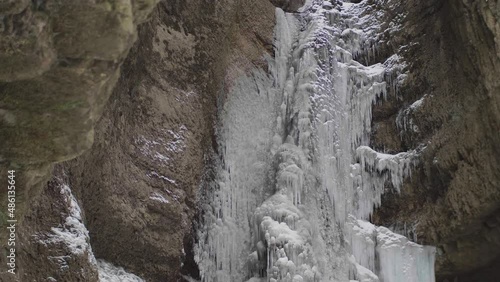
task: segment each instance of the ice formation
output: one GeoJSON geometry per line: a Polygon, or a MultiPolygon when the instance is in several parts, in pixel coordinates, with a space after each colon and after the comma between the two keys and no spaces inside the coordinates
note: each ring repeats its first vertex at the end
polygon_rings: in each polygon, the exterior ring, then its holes
{"type": "MultiPolygon", "coordinates": [[[[110,263],[103,260],[96,260],[90,244],[89,232],[84,224],[80,207],[69,186],[64,183],[58,186],[65,205],[67,206],[67,216],[63,224],[57,227],[52,227],[50,233],[37,234],[33,236],[43,245],[54,244],[63,244],[68,249],[68,254],[60,256],[47,256],[48,259],[59,265],[62,272],[70,268],[70,260],[72,256],[84,256],[88,257],[89,263],[97,269],[99,277],[99,281],[104,282],[143,282],[144,280],[133,274],[126,272],[123,268],[115,266],[110,263]]],[[[57,281],[49,276],[48,280],[53,281],[57,281]]]]}
{"type": "MultiPolygon", "coordinates": [[[[214,154],[214,172],[216,180],[203,185],[201,191],[204,198],[202,227],[199,231],[199,243],[195,250],[203,282],[261,281],[280,282],[358,281],[368,282],[409,281],[434,282],[434,249],[416,244],[386,228],[374,226],[366,221],[375,206],[379,204],[388,182],[398,192],[404,179],[408,177],[421,149],[392,155],[377,152],[368,147],[371,129],[372,105],[378,100],[394,94],[404,77],[405,64],[396,54],[383,63],[369,64],[377,54],[377,44],[383,12],[374,8],[374,0],[355,3],[309,0],[299,13],[286,13],[280,9],[276,9],[275,58],[269,61],[270,75],[257,71],[250,75],[242,73],[221,102],[217,132],[219,153],[214,154]]],[[[396,29],[398,24],[390,23],[388,29],[396,29]]]]}

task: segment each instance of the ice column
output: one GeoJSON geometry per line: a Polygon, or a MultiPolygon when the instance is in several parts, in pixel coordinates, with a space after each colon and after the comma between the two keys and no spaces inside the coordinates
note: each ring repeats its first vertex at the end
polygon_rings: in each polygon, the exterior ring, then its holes
{"type": "Polygon", "coordinates": [[[399,57],[393,56],[383,63],[367,64],[375,57],[383,12],[376,9],[373,0],[355,3],[310,0],[299,13],[287,13],[276,9],[275,58],[269,62],[270,75],[257,70],[254,74],[232,73],[241,76],[229,90],[220,106],[217,134],[219,153],[214,155],[214,180],[203,187],[203,217],[196,254],[203,282],[264,281],[280,282],[359,281],[398,281],[433,282],[434,248],[420,246],[399,235],[365,221],[380,200],[387,182],[398,191],[424,147],[414,151],[391,155],[377,152],[368,147],[371,130],[372,104],[395,92],[394,80],[400,83],[404,76],[392,73],[404,69],[399,57]]]}

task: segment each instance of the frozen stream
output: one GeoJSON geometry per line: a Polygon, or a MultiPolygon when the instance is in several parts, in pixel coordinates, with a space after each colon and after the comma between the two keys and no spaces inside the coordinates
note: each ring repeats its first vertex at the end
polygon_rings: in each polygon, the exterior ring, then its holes
{"type": "Polygon", "coordinates": [[[300,13],[289,14],[276,9],[275,58],[269,61],[270,73],[256,71],[251,75],[242,73],[220,106],[217,132],[219,151],[215,157],[215,180],[203,186],[203,226],[200,230],[196,254],[203,282],[250,282],[269,281],[298,282],[335,281],[434,282],[434,248],[419,245],[383,227],[376,227],[366,221],[375,206],[380,204],[385,182],[389,182],[398,191],[418,157],[418,151],[404,152],[394,155],[379,153],[368,147],[371,128],[371,110],[374,100],[388,96],[399,80],[386,81],[386,77],[405,78],[398,73],[404,64],[396,54],[383,63],[365,66],[366,59],[377,51],[376,42],[383,13],[372,8],[366,0],[358,4],[346,3],[332,4],[326,1],[309,1],[300,13]]]}

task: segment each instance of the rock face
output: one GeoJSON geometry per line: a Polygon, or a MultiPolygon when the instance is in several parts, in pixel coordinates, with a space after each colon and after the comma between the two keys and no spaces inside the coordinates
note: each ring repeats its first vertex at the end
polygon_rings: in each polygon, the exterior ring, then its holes
{"type": "MultiPolygon", "coordinates": [[[[150,281],[180,281],[182,272],[196,278],[197,269],[192,257],[194,239],[192,226],[195,219],[198,187],[206,165],[206,152],[212,148],[213,125],[219,89],[230,86],[236,78],[232,71],[248,72],[268,66],[265,59],[272,50],[274,19],[274,7],[268,0],[256,1],[251,7],[240,1],[227,1],[209,4],[198,1],[163,1],[153,11],[148,22],[140,26],[137,41],[121,68],[120,79],[118,71],[119,63],[113,64],[115,88],[106,107],[100,102],[91,106],[92,111],[103,113],[92,132],[93,122],[85,122],[90,130],[74,127],[79,133],[94,135],[94,146],[81,156],[58,167],[50,183],[38,197],[30,197],[31,208],[25,218],[23,233],[20,261],[29,260],[30,264],[20,262],[21,276],[28,281],[42,277],[51,277],[63,281],[96,281],[96,265],[89,265],[87,254],[75,255],[61,245],[43,245],[44,240],[33,235],[52,236],[52,228],[57,228],[65,220],[45,216],[47,207],[43,204],[54,200],[54,186],[64,174],[65,182],[70,188],[82,211],[82,219],[89,231],[90,240],[95,256],[120,266],[150,281]],[[65,256],[66,268],[47,258],[65,256]]],[[[92,62],[121,59],[114,56],[132,45],[125,39],[135,36],[132,22],[125,18],[110,19],[109,24],[128,24],[130,28],[115,31],[108,25],[109,43],[103,33],[96,42],[87,36],[98,36],[88,33],[93,27],[65,22],[78,20],[61,14],[59,29],[76,28],[70,32],[74,37],[53,42],[64,50],[64,56],[92,56],[92,62]],[[78,38],[86,41],[79,46],[71,43],[78,38]],[[112,42],[117,43],[111,48],[103,48],[112,42]],[[92,47],[99,53],[92,53],[92,47]]],[[[101,26],[109,23],[97,8],[64,7],[65,13],[80,10],[88,11],[88,16],[97,17],[92,23],[101,26]]],[[[58,157],[32,155],[27,151],[26,156],[48,161],[55,161],[68,158],[69,154],[58,154],[58,157]]],[[[76,146],[93,140],[70,135],[78,140],[64,139],[64,144],[76,146]]],[[[65,214],[64,206],[51,206],[50,212],[65,214]]],[[[83,84],[77,87],[93,94],[95,89],[83,84]]],[[[63,120],[64,124],[81,121],[81,117],[74,115],[75,121],[63,120]]],[[[57,75],[77,84],[66,73],[57,75]]],[[[72,152],[76,155],[84,151],[84,146],[72,152]]],[[[79,110],[76,105],[67,110],[72,113],[79,110]]],[[[22,90],[31,93],[35,91],[24,86],[22,90]]],[[[17,162],[39,161],[22,159],[17,162]]],[[[21,154],[8,150],[16,156],[21,154]]],[[[39,78],[45,84],[45,78],[39,78]]]]}
{"type": "Polygon", "coordinates": [[[408,11],[403,29],[405,34],[393,40],[409,40],[413,43],[403,52],[405,61],[409,63],[409,75],[398,96],[374,109],[374,123],[373,146],[381,150],[397,152],[413,149],[419,144],[425,144],[426,148],[418,166],[413,175],[407,182],[401,195],[387,194],[374,218],[377,224],[402,228],[406,224],[408,229],[412,226],[419,242],[438,246],[436,269],[438,278],[456,278],[460,281],[498,281],[500,274],[492,265],[500,256],[500,146],[500,61],[499,2],[443,1],[422,2],[408,1],[403,4],[404,11],[408,11]]]}
{"type": "MultiPolygon", "coordinates": [[[[42,194],[33,201],[24,219],[24,223],[18,231],[20,247],[18,245],[18,265],[19,281],[98,281],[97,264],[91,248],[87,230],[85,227],[79,203],[71,192],[66,167],[59,165],[54,170],[54,176],[48,183],[42,194]]],[[[11,275],[1,277],[4,281],[10,281],[11,275]]]]}

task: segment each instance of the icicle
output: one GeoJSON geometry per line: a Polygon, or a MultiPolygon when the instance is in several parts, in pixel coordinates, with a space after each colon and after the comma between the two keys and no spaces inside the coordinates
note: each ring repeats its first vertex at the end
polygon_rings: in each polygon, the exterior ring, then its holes
{"type": "MultiPolygon", "coordinates": [[[[219,147],[224,149],[217,158],[216,180],[210,185],[200,238],[196,256],[203,282],[257,281],[294,282],[344,281],[351,278],[367,282],[385,281],[405,277],[402,281],[432,281],[420,271],[428,271],[432,275],[433,249],[402,241],[397,247],[385,239],[396,237],[360,219],[368,218],[374,207],[380,204],[386,181],[390,181],[397,192],[401,189],[404,178],[409,175],[422,149],[390,155],[377,152],[368,147],[371,133],[372,107],[380,99],[397,93],[398,87],[405,78],[405,65],[396,54],[382,64],[367,65],[378,58],[377,40],[379,35],[381,12],[375,10],[370,1],[356,3],[309,0],[299,14],[284,13],[281,9],[276,9],[275,45],[275,58],[269,63],[270,77],[259,71],[249,75],[242,72],[230,75],[238,76],[219,112],[220,123],[217,133],[219,147]],[[410,261],[409,256],[418,262],[417,270],[396,274],[388,264],[394,259],[404,264],[410,261]],[[380,265],[376,265],[375,256],[383,258],[380,265]],[[345,250],[340,238],[346,238],[347,247],[345,250]]],[[[399,126],[405,127],[409,122],[407,113],[401,113],[397,121],[399,126]]],[[[410,108],[418,108],[418,103],[410,108]]]]}

